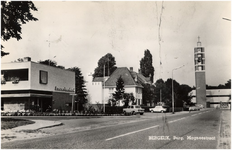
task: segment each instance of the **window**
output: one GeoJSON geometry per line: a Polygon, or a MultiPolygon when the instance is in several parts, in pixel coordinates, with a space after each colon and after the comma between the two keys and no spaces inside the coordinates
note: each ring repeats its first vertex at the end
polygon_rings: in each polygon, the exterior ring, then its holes
{"type": "Polygon", "coordinates": [[[47,84],[48,82],[48,73],[49,72],[40,70],[40,83],[43,84],[47,84]]]}
{"type": "Polygon", "coordinates": [[[28,69],[19,69],[15,70],[2,70],[1,72],[3,80],[8,81],[12,81],[16,80],[23,81],[28,81],[28,69]]]}
{"type": "Polygon", "coordinates": [[[114,88],[109,88],[109,93],[114,93],[114,88]]]}
{"type": "Polygon", "coordinates": [[[140,88],[136,88],[136,92],[137,94],[141,94],[141,89],[140,88]]]}

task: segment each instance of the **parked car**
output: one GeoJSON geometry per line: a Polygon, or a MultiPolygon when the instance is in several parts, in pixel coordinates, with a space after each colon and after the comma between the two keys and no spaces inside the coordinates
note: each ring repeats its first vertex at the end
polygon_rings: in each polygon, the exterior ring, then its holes
{"type": "Polygon", "coordinates": [[[128,107],[123,109],[123,112],[125,115],[130,114],[132,115],[140,113],[138,114],[143,115],[144,113],[144,109],[142,108],[138,105],[130,105],[132,106],[128,106],[128,107]]]}
{"type": "Polygon", "coordinates": [[[190,106],[189,109],[189,111],[195,111],[200,110],[200,107],[196,106],[190,106]]]}
{"type": "Polygon", "coordinates": [[[167,108],[165,108],[162,106],[155,106],[154,108],[150,108],[149,110],[154,113],[154,112],[158,112],[162,113],[167,111],[167,108]]]}
{"type": "Polygon", "coordinates": [[[203,109],[205,107],[201,104],[197,104],[195,105],[201,109],[203,109]]]}

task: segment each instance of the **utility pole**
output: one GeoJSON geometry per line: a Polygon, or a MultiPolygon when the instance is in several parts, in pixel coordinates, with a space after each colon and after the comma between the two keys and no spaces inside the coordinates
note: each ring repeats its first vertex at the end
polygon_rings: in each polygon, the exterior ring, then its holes
{"type": "Polygon", "coordinates": [[[105,86],[105,65],[104,63],[103,74],[103,111],[105,114],[105,98],[104,94],[105,86]]]}
{"type": "Polygon", "coordinates": [[[173,71],[181,68],[185,66],[183,64],[183,66],[176,68],[175,67],[172,71],[172,113],[174,114],[175,113],[174,108],[175,108],[174,105],[174,100],[175,102],[174,97],[174,92],[173,79],[173,71]]]}

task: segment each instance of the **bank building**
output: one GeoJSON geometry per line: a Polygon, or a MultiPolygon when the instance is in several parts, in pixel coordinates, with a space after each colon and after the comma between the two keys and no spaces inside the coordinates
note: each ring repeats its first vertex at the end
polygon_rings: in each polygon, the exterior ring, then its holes
{"type": "Polygon", "coordinates": [[[1,66],[1,110],[12,112],[21,111],[37,111],[44,112],[48,110],[48,109],[52,110],[56,109],[68,111],[72,110],[73,104],[73,96],[75,92],[75,73],[71,71],[59,68],[38,63],[31,61],[31,57],[25,57],[23,62],[18,62],[2,63],[1,66]]]}

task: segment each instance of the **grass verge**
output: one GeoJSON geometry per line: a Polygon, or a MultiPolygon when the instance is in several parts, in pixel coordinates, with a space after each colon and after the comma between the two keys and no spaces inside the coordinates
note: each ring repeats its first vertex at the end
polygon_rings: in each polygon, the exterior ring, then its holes
{"type": "Polygon", "coordinates": [[[35,122],[28,120],[22,119],[8,118],[1,118],[1,130],[11,129],[16,127],[26,125],[35,123],[35,122]]]}

